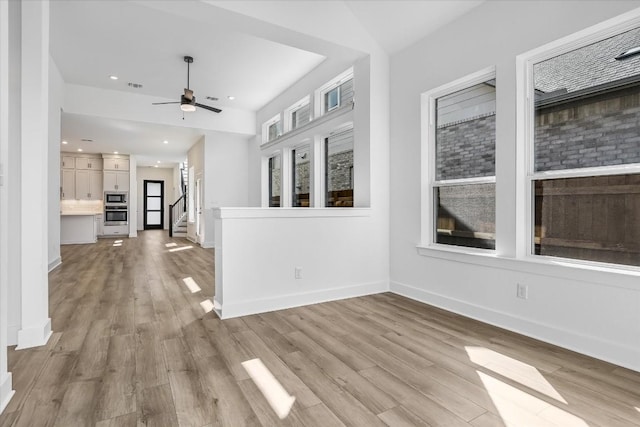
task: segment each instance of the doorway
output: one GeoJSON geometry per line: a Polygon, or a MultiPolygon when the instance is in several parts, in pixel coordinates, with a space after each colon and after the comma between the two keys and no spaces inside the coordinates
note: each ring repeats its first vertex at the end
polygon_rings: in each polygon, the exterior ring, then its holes
{"type": "Polygon", "coordinates": [[[144,180],[143,185],[143,193],[144,191],[143,202],[144,209],[143,213],[144,221],[143,230],[154,229],[164,229],[164,181],[160,180],[144,180]]]}

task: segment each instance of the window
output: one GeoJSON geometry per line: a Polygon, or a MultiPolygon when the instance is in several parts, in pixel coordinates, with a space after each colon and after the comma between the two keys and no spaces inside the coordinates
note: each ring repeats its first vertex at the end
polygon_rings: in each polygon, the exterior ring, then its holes
{"type": "Polygon", "coordinates": [[[292,207],[310,207],[310,201],[311,168],[310,157],[310,147],[308,144],[303,146],[295,148],[292,152],[292,207]]]}
{"type": "Polygon", "coordinates": [[[330,207],[353,207],[354,193],[353,166],[354,162],[353,155],[354,140],[353,139],[353,128],[336,132],[325,139],[325,185],[326,191],[325,206],[330,207]]]}
{"type": "Polygon", "coordinates": [[[533,91],[529,129],[532,143],[528,177],[532,207],[531,251],[536,255],[640,266],[640,55],[640,27],[578,47],[564,47],[564,53],[530,59],[528,64],[531,77],[529,84],[533,91]]]}
{"type": "Polygon", "coordinates": [[[264,123],[262,127],[262,136],[263,144],[273,140],[282,135],[282,130],[280,114],[279,114],[264,123]]]}
{"type": "Polygon", "coordinates": [[[308,103],[295,110],[291,113],[291,130],[295,129],[309,122],[310,120],[310,106],[308,103]]]}
{"type": "Polygon", "coordinates": [[[325,111],[331,111],[336,108],[340,105],[340,86],[338,86],[325,93],[325,101],[324,99],[325,107],[325,111]]]}
{"type": "Polygon", "coordinates": [[[284,114],[285,120],[285,132],[293,130],[310,122],[311,118],[310,98],[309,94],[305,97],[286,109],[284,114]]]}
{"type": "Polygon", "coordinates": [[[434,243],[495,250],[495,111],[496,101],[495,74],[493,70],[487,70],[427,93],[429,130],[427,138],[429,149],[429,168],[431,175],[429,190],[434,213],[430,223],[430,241],[434,243]]]}
{"type": "Polygon", "coordinates": [[[316,111],[319,111],[321,115],[334,110],[342,106],[347,105],[354,99],[353,74],[353,69],[349,69],[325,84],[315,92],[316,106],[316,111]]]}
{"type": "Polygon", "coordinates": [[[269,197],[269,207],[281,207],[281,155],[276,155],[269,158],[268,165],[268,171],[269,181],[268,185],[269,197]]]}

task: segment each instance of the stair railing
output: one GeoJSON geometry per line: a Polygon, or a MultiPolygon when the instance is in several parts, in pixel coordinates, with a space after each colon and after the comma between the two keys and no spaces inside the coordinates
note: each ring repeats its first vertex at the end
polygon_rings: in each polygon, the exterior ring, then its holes
{"type": "Polygon", "coordinates": [[[169,214],[169,225],[170,223],[169,232],[169,236],[173,238],[173,229],[176,224],[180,219],[186,210],[186,192],[180,196],[176,202],[170,205],[169,214]]]}

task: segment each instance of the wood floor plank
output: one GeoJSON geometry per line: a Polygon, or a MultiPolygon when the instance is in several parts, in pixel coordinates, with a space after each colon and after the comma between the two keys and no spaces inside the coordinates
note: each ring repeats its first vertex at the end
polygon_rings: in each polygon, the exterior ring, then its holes
{"type": "Polygon", "coordinates": [[[149,387],[141,391],[140,414],[140,421],[143,425],[150,426],[164,426],[169,427],[176,426],[178,422],[171,389],[168,383],[153,387],[149,387]]]}
{"type": "Polygon", "coordinates": [[[322,402],[297,375],[266,345],[256,333],[250,330],[234,333],[241,346],[245,348],[253,354],[255,358],[259,358],[262,362],[289,393],[295,396],[297,404],[303,407],[312,407],[322,402]]]}
{"type": "Polygon", "coordinates": [[[381,420],[390,427],[428,427],[429,425],[423,420],[419,418],[401,406],[399,406],[390,409],[378,415],[381,420]]]}
{"type": "Polygon", "coordinates": [[[100,380],[89,380],[70,383],[67,388],[56,418],[54,425],[62,427],[75,426],[87,426],[95,424],[94,410],[96,403],[96,399],[100,386],[100,380]]]}
{"type": "Polygon", "coordinates": [[[364,426],[382,426],[384,424],[358,400],[350,394],[344,391],[328,377],[324,374],[320,368],[307,358],[300,352],[295,352],[282,356],[285,361],[304,382],[341,421],[347,425],[364,426]]]}
{"type": "Polygon", "coordinates": [[[324,373],[343,389],[357,399],[374,414],[378,414],[398,405],[398,402],[387,393],[372,383],[345,364],[328,351],[301,332],[299,331],[288,334],[292,341],[308,359],[315,363],[324,373]]]}

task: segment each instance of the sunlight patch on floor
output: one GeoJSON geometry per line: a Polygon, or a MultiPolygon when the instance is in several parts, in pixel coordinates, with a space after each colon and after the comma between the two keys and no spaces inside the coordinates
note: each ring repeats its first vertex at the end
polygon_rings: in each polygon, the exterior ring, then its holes
{"type": "Polygon", "coordinates": [[[173,248],[175,249],[170,249],[169,252],[175,252],[184,250],[191,249],[194,247],[192,246],[182,246],[184,247],[173,248]]]}
{"type": "Polygon", "coordinates": [[[200,304],[203,309],[205,313],[205,314],[210,312],[213,311],[214,307],[214,306],[213,302],[209,299],[203,300],[205,301],[200,302],[200,304]]]}
{"type": "Polygon", "coordinates": [[[635,407],[635,408],[639,413],[640,411],[640,407],[635,407]]]}
{"type": "Polygon", "coordinates": [[[201,291],[201,289],[192,277],[188,277],[183,279],[184,283],[191,292],[192,293],[196,293],[200,291],[201,291]]]}
{"type": "Polygon", "coordinates": [[[465,348],[471,361],[503,376],[526,386],[567,405],[566,401],[535,367],[505,355],[483,347],[467,346],[465,348]]]}
{"type": "Polygon", "coordinates": [[[116,240],[113,242],[117,244],[118,243],[123,243],[123,240],[116,240]]]}
{"type": "Polygon", "coordinates": [[[250,377],[265,397],[267,401],[276,414],[281,419],[285,419],[288,415],[295,401],[295,397],[290,395],[262,362],[260,359],[257,358],[242,362],[242,365],[250,377]]]}
{"type": "Polygon", "coordinates": [[[122,243],[115,243],[111,246],[116,247],[121,247],[122,245],[122,243]]]}
{"type": "Polygon", "coordinates": [[[554,406],[523,391],[482,372],[477,371],[482,382],[506,427],[539,426],[588,427],[587,423],[580,418],[568,412],[554,406]]]}
{"type": "Polygon", "coordinates": [[[171,243],[169,243],[165,244],[165,247],[176,247],[177,245],[177,243],[173,242],[171,243]]]}

